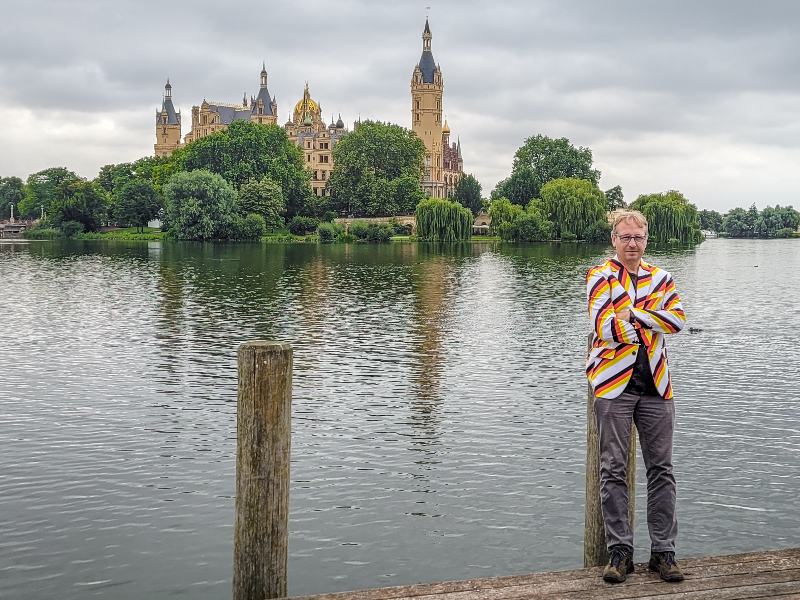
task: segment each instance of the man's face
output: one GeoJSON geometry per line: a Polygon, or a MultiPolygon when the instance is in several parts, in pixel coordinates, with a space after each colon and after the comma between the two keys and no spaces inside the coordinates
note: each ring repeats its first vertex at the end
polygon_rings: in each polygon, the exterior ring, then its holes
{"type": "Polygon", "coordinates": [[[647,236],[645,228],[639,225],[632,219],[626,219],[617,225],[616,235],[612,233],[612,242],[617,252],[617,256],[622,260],[630,264],[638,264],[643,256],[646,246],[646,240],[638,243],[631,239],[626,243],[619,236],[647,236]]]}

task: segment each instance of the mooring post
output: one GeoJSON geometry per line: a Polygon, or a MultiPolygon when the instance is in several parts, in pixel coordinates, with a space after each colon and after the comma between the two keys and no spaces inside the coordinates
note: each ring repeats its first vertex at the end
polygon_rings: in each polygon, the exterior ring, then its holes
{"type": "MultiPolygon", "coordinates": [[[[595,397],[590,383],[588,389],[587,418],[587,444],[584,555],[584,568],[606,565],[609,558],[606,545],[604,524],[601,511],[600,492],[599,444],[594,411],[594,403],[595,397]]],[[[636,429],[632,423],[627,466],[627,481],[629,501],[629,517],[632,529],[634,521],[635,493],[636,449],[636,429]]],[[[589,352],[592,346],[593,334],[589,334],[588,341],[589,352]]]]}
{"type": "Polygon", "coordinates": [[[255,341],[240,345],[238,352],[237,461],[233,582],[233,600],[260,600],[287,596],[288,525],[291,426],[292,348],[288,343],[255,341]]]}

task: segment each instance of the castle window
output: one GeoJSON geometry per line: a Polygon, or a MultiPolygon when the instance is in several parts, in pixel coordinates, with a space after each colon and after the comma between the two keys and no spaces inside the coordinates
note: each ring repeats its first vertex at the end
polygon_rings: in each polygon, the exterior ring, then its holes
{"type": "Polygon", "coordinates": [[[326,179],[326,171],[322,171],[321,174],[321,178],[324,182],[326,179]]]}
{"type": "Polygon", "coordinates": [[[311,162],[311,155],[309,155],[311,154],[307,155],[307,162],[311,162]]]}
{"type": "Polygon", "coordinates": [[[313,179],[316,180],[318,179],[318,173],[319,172],[315,171],[313,173],[313,179]]]}

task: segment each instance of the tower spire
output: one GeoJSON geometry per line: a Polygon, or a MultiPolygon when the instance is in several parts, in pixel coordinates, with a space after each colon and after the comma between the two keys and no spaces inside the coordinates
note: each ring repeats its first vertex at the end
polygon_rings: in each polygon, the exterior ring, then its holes
{"type": "Polygon", "coordinates": [[[432,36],[431,31],[429,25],[428,19],[426,16],[426,21],[422,37],[423,41],[423,52],[431,52],[431,44],[432,36]]]}

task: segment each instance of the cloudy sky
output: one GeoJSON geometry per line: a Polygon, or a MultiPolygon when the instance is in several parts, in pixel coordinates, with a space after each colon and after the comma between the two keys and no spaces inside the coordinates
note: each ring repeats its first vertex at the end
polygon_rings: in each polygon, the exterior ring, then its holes
{"type": "Polygon", "coordinates": [[[523,0],[518,2],[326,0],[240,2],[32,0],[3,4],[0,34],[0,176],[26,176],[47,167],[65,166],[91,179],[104,164],[131,161],[153,153],[155,110],[160,107],[166,77],[170,77],[174,100],[188,124],[192,105],[203,101],[239,102],[244,92],[256,94],[262,61],[266,61],[270,92],[277,96],[280,123],[284,123],[307,82],[327,118],[340,112],[349,127],[358,116],[410,126],[410,77],[421,52],[421,34],[429,2],[434,56],[441,67],[445,81],[444,108],[454,136],[461,137],[466,170],[482,181],[485,196],[510,171],[513,154],[527,137],[540,133],[592,148],[603,190],[619,184],[630,201],[639,194],[678,189],[699,207],[726,210],[734,206],[789,204],[800,207],[800,2],[793,0],[624,0],[523,0]]]}

